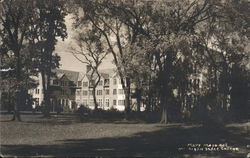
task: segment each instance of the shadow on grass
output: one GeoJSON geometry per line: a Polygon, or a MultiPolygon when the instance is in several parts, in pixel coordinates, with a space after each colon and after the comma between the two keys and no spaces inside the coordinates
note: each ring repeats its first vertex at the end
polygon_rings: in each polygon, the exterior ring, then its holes
{"type": "MultiPolygon", "coordinates": [[[[76,113],[61,113],[59,114],[55,113],[51,113],[50,117],[48,118],[44,118],[42,113],[40,112],[33,113],[30,111],[21,111],[21,116],[22,122],[33,124],[52,125],[66,125],[78,123],[99,123],[97,124],[104,123],[124,124],[127,124],[147,123],[146,121],[138,119],[130,119],[129,121],[125,120],[124,119],[123,114],[115,115],[116,116],[105,114],[107,113],[103,114],[90,115],[82,117],[78,116],[80,115],[76,113]]],[[[12,116],[14,114],[9,113],[5,111],[0,111],[0,116],[2,116],[0,122],[11,122],[12,116]]]]}
{"type": "Polygon", "coordinates": [[[56,157],[75,156],[73,157],[108,156],[117,157],[121,156],[126,157],[191,157],[202,157],[200,156],[207,157],[211,156],[216,157],[246,157],[246,146],[248,142],[249,136],[236,133],[233,128],[228,129],[226,128],[208,128],[200,126],[186,126],[175,124],[177,125],[165,126],[161,125],[161,130],[150,132],[144,132],[138,133],[129,137],[117,137],[94,139],[75,139],[57,140],[55,145],[2,145],[1,153],[4,155],[27,156],[51,156],[56,157]],[[228,145],[240,148],[240,150],[236,152],[236,151],[197,151],[196,152],[188,150],[187,145],[191,143],[194,144],[223,144],[227,143],[228,145]]]}

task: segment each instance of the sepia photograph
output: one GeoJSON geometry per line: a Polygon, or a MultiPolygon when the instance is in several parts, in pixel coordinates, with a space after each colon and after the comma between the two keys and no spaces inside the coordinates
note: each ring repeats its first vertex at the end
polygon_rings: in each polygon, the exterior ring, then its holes
{"type": "Polygon", "coordinates": [[[250,0],[244,0],[0,0],[0,156],[4,158],[17,157],[94,157],[98,158],[109,157],[133,157],[200,158],[250,158],[250,0]]]}

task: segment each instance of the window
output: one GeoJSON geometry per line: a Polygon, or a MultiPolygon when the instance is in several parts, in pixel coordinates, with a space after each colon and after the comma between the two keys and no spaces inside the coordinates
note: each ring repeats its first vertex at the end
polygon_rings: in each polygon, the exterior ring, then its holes
{"type": "Polygon", "coordinates": [[[105,102],[105,104],[108,108],[109,106],[109,99],[106,99],[105,102]]]}
{"type": "Polygon", "coordinates": [[[81,87],[82,86],[82,82],[80,81],[78,81],[78,87],[81,87]]]}
{"type": "Polygon", "coordinates": [[[124,90],[122,89],[120,89],[118,90],[119,94],[124,94],[124,90]]]}
{"type": "Polygon", "coordinates": [[[53,85],[57,85],[58,83],[58,81],[57,80],[53,80],[53,85]]]}
{"type": "Polygon", "coordinates": [[[103,81],[101,79],[98,84],[98,86],[102,86],[103,85],[103,81]]]}
{"type": "Polygon", "coordinates": [[[40,89],[35,89],[35,94],[39,94],[40,93],[40,89]]]}
{"type": "Polygon", "coordinates": [[[67,86],[68,82],[67,84],[67,81],[61,81],[61,86],[67,86]]]}
{"type": "Polygon", "coordinates": [[[82,83],[83,87],[88,87],[88,82],[84,82],[82,83]]]}
{"type": "Polygon", "coordinates": [[[106,89],[105,92],[106,95],[109,95],[109,89],[106,89]]]}
{"type": "Polygon", "coordinates": [[[116,85],[117,83],[117,81],[115,77],[113,80],[113,85],[116,85]]]}
{"type": "Polygon", "coordinates": [[[125,100],[118,100],[118,105],[125,105],[125,100]]]}
{"type": "Polygon", "coordinates": [[[99,106],[102,106],[102,99],[98,99],[97,103],[98,103],[99,106]]]}
{"type": "Polygon", "coordinates": [[[73,81],[69,81],[68,84],[68,86],[74,86],[74,82],[73,81]]]}
{"type": "Polygon", "coordinates": [[[89,90],[89,95],[92,95],[93,94],[93,90],[89,90]]]}
{"type": "Polygon", "coordinates": [[[85,98],[83,101],[83,105],[87,105],[87,100],[85,98]]]}
{"type": "Polygon", "coordinates": [[[84,96],[88,95],[88,91],[86,90],[84,90],[83,93],[84,96]]]}
{"type": "Polygon", "coordinates": [[[116,95],[117,93],[117,89],[113,89],[113,95],[116,95]]]}
{"type": "Polygon", "coordinates": [[[95,82],[94,80],[91,80],[89,84],[89,86],[92,86],[90,87],[94,86],[95,82]]]}
{"type": "Polygon", "coordinates": [[[119,84],[121,84],[121,80],[120,79],[118,80],[119,84]]]}
{"type": "Polygon", "coordinates": [[[102,90],[97,90],[97,95],[102,95],[102,90]]]}
{"type": "Polygon", "coordinates": [[[92,99],[90,99],[89,102],[90,105],[94,105],[94,100],[92,99]]]}
{"type": "Polygon", "coordinates": [[[113,100],[113,105],[116,105],[116,100],[113,100]]]}
{"type": "Polygon", "coordinates": [[[35,105],[38,106],[39,104],[39,98],[35,98],[35,105]]]}
{"type": "Polygon", "coordinates": [[[109,86],[110,80],[109,79],[105,79],[104,81],[104,85],[107,86],[109,86]]]}
{"type": "Polygon", "coordinates": [[[77,95],[80,95],[80,90],[77,90],[77,95]]]}

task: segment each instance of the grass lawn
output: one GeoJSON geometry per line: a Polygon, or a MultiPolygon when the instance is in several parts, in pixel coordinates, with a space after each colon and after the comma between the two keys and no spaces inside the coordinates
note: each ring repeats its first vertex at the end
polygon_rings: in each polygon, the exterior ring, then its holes
{"type": "Polygon", "coordinates": [[[176,124],[170,124],[166,125],[158,124],[150,124],[132,121],[120,121],[90,120],[81,122],[76,115],[54,115],[49,119],[45,119],[39,114],[32,115],[31,113],[26,113],[22,115],[22,122],[10,122],[12,115],[2,113],[0,116],[1,126],[0,132],[1,154],[4,156],[44,156],[55,157],[70,156],[74,157],[105,156],[119,156],[130,157],[134,156],[141,157],[208,157],[245,157],[250,151],[250,122],[228,124],[225,128],[207,128],[200,125],[176,124]],[[224,149],[217,147],[214,145],[221,145],[224,149]]]}

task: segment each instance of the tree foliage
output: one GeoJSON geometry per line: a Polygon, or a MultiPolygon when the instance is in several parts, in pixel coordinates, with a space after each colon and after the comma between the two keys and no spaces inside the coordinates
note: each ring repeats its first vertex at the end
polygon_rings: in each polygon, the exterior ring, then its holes
{"type": "Polygon", "coordinates": [[[12,69],[16,72],[12,75],[16,80],[16,84],[15,84],[17,92],[16,99],[17,99],[14,112],[14,116],[19,118],[18,105],[22,103],[18,101],[19,95],[23,89],[27,90],[32,87],[26,85],[31,76],[36,75],[38,71],[43,72],[47,75],[47,83],[49,83],[52,68],[58,67],[58,56],[53,56],[52,53],[54,51],[57,37],[65,38],[67,36],[66,29],[64,22],[64,18],[66,14],[65,9],[63,5],[63,1],[36,1],[28,0],[24,1],[16,0],[10,1],[6,0],[6,1],[1,2],[2,13],[1,11],[1,28],[0,32],[1,38],[1,59],[4,63],[1,67],[12,69]]]}
{"type": "MultiPolygon", "coordinates": [[[[201,1],[179,1],[174,0],[166,1],[115,1],[98,0],[94,1],[75,1],[77,5],[83,11],[76,17],[77,25],[87,25],[94,29],[98,29],[104,36],[114,58],[114,62],[117,67],[120,77],[129,81],[129,86],[131,82],[136,85],[137,94],[136,92],[137,99],[154,97],[158,105],[162,112],[162,117],[161,122],[167,122],[177,115],[185,115],[184,113],[188,112],[189,118],[202,106],[208,114],[210,109],[214,110],[223,108],[228,110],[228,103],[227,98],[233,94],[229,90],[234,87],[232,79],[234,75],[232,72],[234,66],[243,68],[249,61],[246,57],[250,55],[247,49],[249,41],[249,25],[247,1],[215,1],[211,0],[201,1]],[[156,95],[152,96],[152,89],[157,89],[156,95]]],[[[129,88],[124,84],[123,89],[129,88]]]]}

